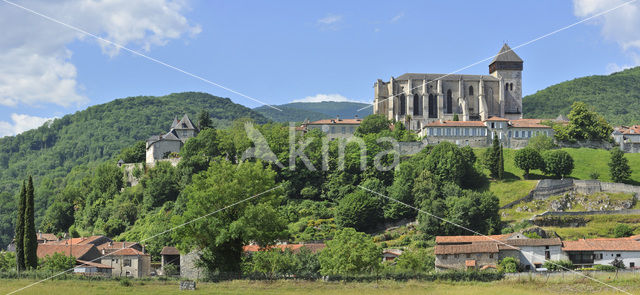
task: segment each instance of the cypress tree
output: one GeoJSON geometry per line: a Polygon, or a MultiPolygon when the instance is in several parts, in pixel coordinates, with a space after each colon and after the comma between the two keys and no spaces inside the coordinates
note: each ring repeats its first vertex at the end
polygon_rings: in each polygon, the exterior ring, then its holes
{"type": "Polygon", "coordinates": [[[38,265],[37,254],[37,237],[35,228],[34,213],[34,190],[32,178],[33,177],[29,176],[26,192],[26,204],[24,216],[25,217],[24,226],[25,224],[24,235],[24,246],[25,266],[29,269],[36,269],[38,265]]]}
{"type": "Polygon", "coordinates": [[[502,179],[503,178],[504,170],[504,164],[503,149],[502,145],[500,145],[499,152],[498,172],[498,179],[502,179]]]}
{"type": "Polygon", "coordinates": [[[490,172],[492,177],[496,178],[500,178],[500,172],[499,174],[500,166],[500,148],[501,146],[496,133],[494,131],[493,136],[493,141],[492,146],[488,152],[486,159],[486,165],[490,172]]]}
{"type": "Polygon", "coordinates": [[[21,187],[20,196],[18,202],[18,212],[16,221],[15,236],[16,261],[16,265],[19,272],[25,269],[24,252],[24,227],[26,200],[25,182],[24,181],[21,187]]]}
{"type": "Polygon", "coordinates": [[[624,152],[618,148],[614,148],[611,152],[610,161],[608,164],[610,169],[610,173],[613,181],[616,182],[625,182],[629,180],[631,175],[631,169],[628,163],[628,159],[624,157],[624,152]]]}

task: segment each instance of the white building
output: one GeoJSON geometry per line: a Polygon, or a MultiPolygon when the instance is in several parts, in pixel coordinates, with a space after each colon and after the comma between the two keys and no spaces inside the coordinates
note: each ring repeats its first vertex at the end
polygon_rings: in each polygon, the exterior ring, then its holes
{"type": "Polygon", "coordinates": [[[327,138],[330,140],[333,140],[337,138],[349,138],[353,136],[357,128],[359,127],[362,120],[356,116],[356,118],[352,119],[342,119],[338,117],[334,119],[326,119],[310,122],[306,122],[301,125],[298,130],[305,132],[314,129],[318,129],[327,134],[327,138]]]}
{"type": "Polygon", "coordinates": [[[587,239],[582,239],[575,241],[563,241],[563,250],[568,256],[574,265],[581,267],[591,267],[594,265],[610,265],[615,259],[622,260],[626,268],[636,268],[640,267],[640,243],[636,236],[629,238],[609,238],[587,239]]]}
{"type": "Polygon", "coordinates": [[[186,140],[197,135],[198,130],[186,114],[185,114],[182,119],[178,121],[176,116],[174,119],[169,132],[163,135],[153,136],[148,139],[146,143],[146,164],[154,164],[156,161],[168,158],[171,153],[179,153],[186,140]]]}

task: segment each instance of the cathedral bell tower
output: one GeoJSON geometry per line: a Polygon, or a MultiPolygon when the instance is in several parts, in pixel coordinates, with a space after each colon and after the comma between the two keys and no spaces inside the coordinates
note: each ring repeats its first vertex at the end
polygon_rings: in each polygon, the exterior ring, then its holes
{"type": "Polygon", "coordinates": [[[500,111],[501,117],[508,119],[522,119],[522,80],[523,60],[505,43],[499,52],[492,61],[489,66],[489,73],[500,80],[500,85],[499,98],[501,109],[500,111]]]}

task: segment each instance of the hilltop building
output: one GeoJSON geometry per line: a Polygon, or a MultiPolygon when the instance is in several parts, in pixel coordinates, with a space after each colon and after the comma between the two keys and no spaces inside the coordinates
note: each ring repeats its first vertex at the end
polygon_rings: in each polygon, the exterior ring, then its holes
{"type": "Polygon", "coordinates": [[[621,150],[625,152],[636,153],[640,152],[640,125],[634,125],[629,127],[627,126],[622,126],[614,128],[612,135],[616,144],[618,144],[621,150]]]}
{"type": "Polygon", "coordinates": [[[354,119],[341,119],[339,116],[334,119],[326,119],[310,122],[308,120],[304,122],[300,127],[297,127],[297,131],[305,133],[313,129],[318,129],[325,133],[330,141],[339,138],[349,138],[353,136],[356,130],[359,126],[362,120],[356,115],[354,119]]]}
{"type": "Polygon", "coordinates": [[[198,131],[197,127],[193,123],[190,119],[186,113],[179,121],[176,116],[172,123],[169,132],[163,135],[153,136],[148,139],[146,143],[146,164],[152,164],[159,160],[166,159],[173,153],[179,153],[186,140],[197,135],[198,131]]]}
{"type": "Polygon", "coordinates": [[[456,114],[461,121],[484,121],[492,117],[499,117],[508,120],[515,120],[522,119],[522,80],[523,60],[505,43],[502,48],[489,65],[489,75],[431,74],[406,73],[396,78],[392,77],[387,83],[379,79],[374,84],[374,114],[384,114],[388,119],[403,122],[409,130],[419,131],[429,123],[442,120],[453,121],[456,114]]]}

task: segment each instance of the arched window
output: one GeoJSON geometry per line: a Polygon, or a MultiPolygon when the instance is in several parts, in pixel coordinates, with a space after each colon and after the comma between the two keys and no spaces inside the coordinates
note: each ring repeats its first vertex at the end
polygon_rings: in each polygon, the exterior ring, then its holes
{"type": "Polygon", "coordinates": [[[436,97],[432,94],[429,94],[428,99],[429,118],[437,118],[437,112],[438,114],[437,107],[437,101],[436,97]]]}
{"type": "Polygon", "coordinates": [[[473,86],[469,86],[468,94],[469,96],[473,96],[474,95],[474,91],[473,86]]]}
{"type": "Polygon", "coordinates": [[[509,83],[506,83],[505,86],[505,91],[508,91],[509,89],[509,83]]]}
{"type": "Polygon", "coordinates": [[[510,90],[513,91],[513,83],[510,83],[510,90]]]}
{"type": "Polygon", "coordinates": [[[493,88],[489,88],[487,93],[487,97],[486,100],[489,110],[489,114],[486,115],[492,115],[494,111],[494,109],[493,88]]]}
{"type": "Polygon", "coordinates": [[[405,115],[406,113],[406,98],[404,94],[401,94],[399,100],[399,115],[405,115]]]}
{"type": "Polygon", "coordinates": [[[422,115],[422,110],[420,101],[420,97],[418,94],[414,94],[413,101],[413,115],[422,115]]]}
{"type": "Polygon", "coordinates": [[[448,113],[452,113],[453,111],[452,94],[451,90],[450,89],[447,91],[446,104],[446,112],[448,113]]]}

